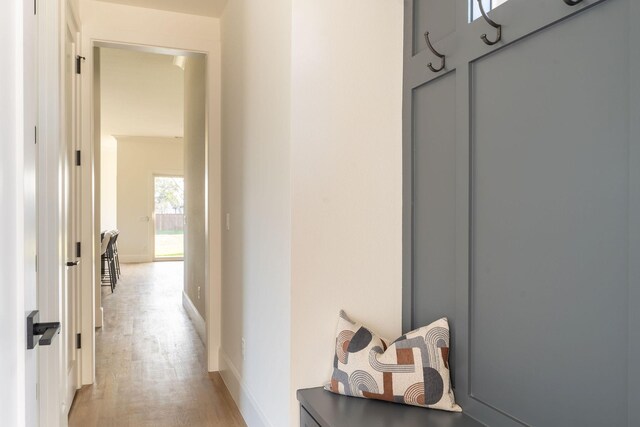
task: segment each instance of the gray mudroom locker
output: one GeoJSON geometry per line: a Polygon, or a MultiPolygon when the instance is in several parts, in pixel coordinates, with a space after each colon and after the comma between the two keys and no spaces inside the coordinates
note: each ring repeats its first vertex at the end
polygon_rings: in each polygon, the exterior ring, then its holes
{"type": "Polygon", "coordinates": [[[452,367],[456,397],[467,414],[490,426],[640,426],[640,0],[483,0],[481,11],[477,0],[405,0],[404,143],[404,243],[403,328],[407,331],[445,315],[452,324],[452,367]]]}

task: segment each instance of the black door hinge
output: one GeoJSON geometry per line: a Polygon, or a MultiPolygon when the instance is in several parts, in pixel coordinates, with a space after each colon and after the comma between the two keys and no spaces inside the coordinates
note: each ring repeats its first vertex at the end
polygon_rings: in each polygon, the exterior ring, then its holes
{"type": "Polygon", "coordinates": [[[37,144],[38,140],[37,126],[34,126],[34,143],[37,144]]]}
{"type": "Polygon", "coordinates": [[[37,0],[34,0],[34,15],[37,15],[37,0]]]}
{"type": "Polygon", "coordinates": [[[86,58],[82,56],[78,55],[76,55],[76,72],[77,74],[81,74],[82,69],[82,63],[86,58]]]}
{"type": "Polygon", "coordinates": [[[81,339],[81,333],[77,333],[76,338],[76,347],[77,349],[81,349],[82,348],[81,345],[82,344],[81,339]]]}
{"type": "Polygon", "coordinates": [[[80,150],[76,150],[76,166],[81,166],[81,152],[80,150]]]}
{"type": "Polygon", "coordinates": [[[76,258],[81,258],[81,242],[76,242],[76,258]]]}

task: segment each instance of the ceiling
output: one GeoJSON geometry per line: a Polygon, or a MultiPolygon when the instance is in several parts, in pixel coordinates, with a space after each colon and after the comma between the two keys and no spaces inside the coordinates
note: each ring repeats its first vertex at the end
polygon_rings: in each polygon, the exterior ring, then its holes
{"type": "Polygon", "coordinates": [[[212,17],[220,17],[228,0],[102,0],[107,2],[123,4],[132,6],[176,12],[197,15],[212,17]]]}
{"type": "Polygon", "coordinates": [[[179,137],[183,136],[184,110],[184,79],[183,70],[173,64],[174,56],[146,53],[119,49],[101,48],[100,67],[101,99],[101,128],[103,135],[124,136],[148,136],[179,137]]]}

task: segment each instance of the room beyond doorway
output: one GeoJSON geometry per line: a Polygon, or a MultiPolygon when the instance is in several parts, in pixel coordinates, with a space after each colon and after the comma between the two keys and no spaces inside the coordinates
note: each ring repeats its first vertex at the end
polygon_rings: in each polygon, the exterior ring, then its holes
{"type": "Polygon", "coordinates": [[[153,216],[154,242],[154,261],[184,260],[184,247],[185,235],[184,231],[185,217],[184,213],[185,201],[185,180],[183,176],[154,176],[153,184],[154,186],[154,212],[153,216]]]}
{"type": "Polygon", "coordinates": [[[125,264],[173,261],[184,261],[183,292],[181,298],[204,342],[206,333],[207,259],[207,167],[206,80],[206,57],[200,54],[144,52],[111,46],[98,48],[100,91],[99,101],[100,129],[100,213],[101,231],[118,230],[118,252],[120,261],[125,264]]]}

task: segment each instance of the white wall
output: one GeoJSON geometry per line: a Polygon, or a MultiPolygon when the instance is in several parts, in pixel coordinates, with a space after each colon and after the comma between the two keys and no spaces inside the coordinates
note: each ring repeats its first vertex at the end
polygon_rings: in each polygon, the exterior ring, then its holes
{"type": "Polygon", "coordinates": [[[9,66],[0,67],[0,118],[0,137],[3,141],[0,145],[0,195],[7,208],[0,211],[0,218],[7,232],[6,241],[0,248],[0,271],[3,278],[0,288],[2,295],[0,299],[0,322],[3,326],[0,335],[2,342],[0,349],[0,410],[3,422],[9,425],[19,425],[25,421],[24,368],[24,305],[22,300],[24,296],[23,275],[24,258],[23,245],[24,238],[21,224],[22,196],[19,186],[21,173],[18,166],[22,161],[21,149],[23,136],[22,127],[21,83],[22,49],[21,31],[22,11],[22,1],[11,0],[3,4],[3,10],[0,16],[0,54],[9,60],[9,66]]]}
{"type": "Polygon", "coordinates": [[[178,1],[174,0],[105,0],[114,3],[127,4],[133,6],[145,7],[177,12],[185,14],[200,15],[204,16],[219,17],[228,0],[182,0],[178,1]]]}
{"type": "Polygon", "coordinates": [[[117,141],[113,136],[107,135],[103,135],[101,140],[100,169],[100,208],[101,230],[117,229],[117,141]]]}
{"type": "MultiPolygon", "coordinates": [[[[294,1],[292,39],[292,148],[291,159],[292,181],[292,376],[292,406],[297,388],[320,385],[330,377],[338,311],[343,308],[353,317],[365,323],[384,336],[393,339],[401,333],[402,173],[401,106],[403,34],[403,2],[399,0],[326,0],[321,2],[294,1]]],[[[294,409],[291,421],[295,426],[297,413],[294,409]]]]}
{"type": "Polygon", "coordinates": [[[291,0],[258,1],[236,0],[229,3],[222,17],[223,62],[223,212],[230,214],[230,229],[223,232],[223,286],[222,301],[223,331],[221,353],[221,365],[223,376],[249,426],[269,425],[275,427],[288,426],[290,399],[290,278],[291,229],[290,214],[290,82],[291,0]],[[241,356],[241,337],[246,339],[246,357],[241,356]]]}
{"type": "Polygon", "coordinates": [[[401,117],[403,1],[370,0],[306,2],[282,0],[268,6],[246,1],[231,2],[222,16],[223,64],[223,107],[224,211],[231,213],[231,229],[224,236],[223,351],[232,371],[235,367],[245,388],[234,393],[250,425],[297,425],[299,421],[295,392],[297,388],[321,385],[330,377],[336,319],[341,308],[389,338],[401,333],[401,216],[402,210],[401,117]],[[240,337],[247,337],[246,360],[242,359],[240,337]],[[265,419],[250,419],[253,405],[265,419]],[[255,339],[257,330],[270,340],[255,339]],[[288,387],[280,382],[289,376],[288,387]]]}
{"type": "Polygon", "coordinates": [[[77,15],[79,11],[79,0],[68,0],[67,2],[72,10],[72,13],[77,16],[77,15]]]}
{"type": "Polygon", "coordinates": [[[206,177],[205,169],[206,165],[206,95],[204,90],[206,70],[205,59],[202,55],[186,58],[184,73],[184,155],[185,163],[184,167],[185,175],[185,246],[184,291],[202,317],[205,317],[205,295],[208,287],[205,281],[206,253],[206,207],[205,203],[206,177]]]}
{"type": "Polygon", "coordinates": [[[184,122],[183,110],[184,96],[184,74],[182,69],[172,64],[174,56],[149,53],[120,49],[100,48],[101,76],[101,130],[104,135],[137,135],[170,137],[183,136],[184,122]]]}
{"type": "Polygon", "coordinates": [[[117,220],[120,233],[118,240],[118,246],[119,256],[122,262],[150,262],[153,258],[152,236],[154,231],[151,219],[154,208],[153,174],[184,175],[184,148],[182,138],[142,137],[119,137],[117,155],[117,220]]]}

